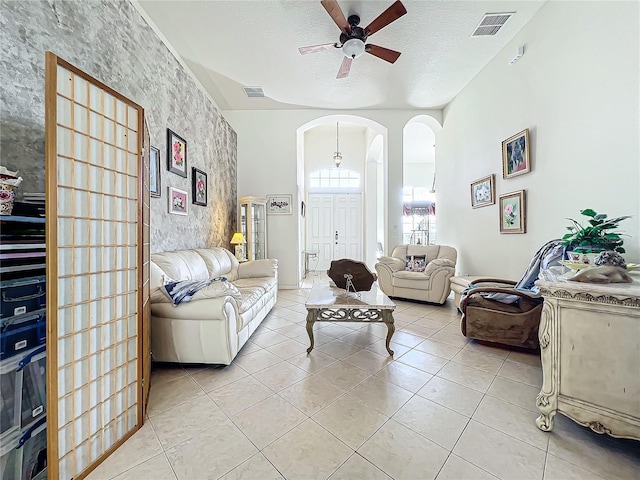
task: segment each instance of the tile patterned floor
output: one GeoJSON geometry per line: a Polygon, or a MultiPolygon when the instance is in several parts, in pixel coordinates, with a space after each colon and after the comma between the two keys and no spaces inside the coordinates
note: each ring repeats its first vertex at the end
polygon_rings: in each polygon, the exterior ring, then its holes
{"type": "Polygon", "coordinates": [[[316,349],[308,355],[304,303],[310,290],[280,290],[278,303],[229,367],[176,366],[154,370],[147,422],[139,431],[87,478],[91,480],[106,479],[165,480],[246,479],[416,480],[509,479],[523,480],[606,479],[637,479],[640,468],[640,443],[600,436],[557,414],[554,431],[545,434],[535,427],[536,412],[535,399],[542,382],[539,356],[480,345],[460,335],[459,317],[450,299],[443,307],[398,301],[395,315],[397,330],[392,340],[393,358],[387,356],[384,341],[386,331],[384,325],[316,323],[315,330],[316,349]]]}

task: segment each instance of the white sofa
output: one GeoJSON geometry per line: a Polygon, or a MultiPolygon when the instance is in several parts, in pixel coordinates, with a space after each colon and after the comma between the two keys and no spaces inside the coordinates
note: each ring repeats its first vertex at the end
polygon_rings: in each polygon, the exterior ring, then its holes
{"type": "Polygon", "coordinates": [[[154,361],[170,362],[218,364],[229,365],[241,348],[267,315],[277,301],[278,283],[278,262],[275,258],[239,263],[231,252],[221,247],[216,248],[185,250],[152,254],[150,268],[151,314],[151,330],[152,356],[154,361]],[[229,282],[215,282],[196,293],[191,300],[175,306],[161,288],[167,282],[185,280],[202,280],[225,276],[229,282]]]}
{"type": "Polygon", "coordinates": [[[401,245],[395,247],[390,257],[381,257],[375,267],[377,272],[379,285],[383,292],[389,296],[418,300],[434,303],[443,304],[451,291],[450,278],[454,275],[457,256],[457,252],[454,247],[435,245],[424,246],[418,245],[401,245]],[[406,270],[407,261],[412,257],[424,256],[425,264],[424,271],[412,271],[406,270]]]}

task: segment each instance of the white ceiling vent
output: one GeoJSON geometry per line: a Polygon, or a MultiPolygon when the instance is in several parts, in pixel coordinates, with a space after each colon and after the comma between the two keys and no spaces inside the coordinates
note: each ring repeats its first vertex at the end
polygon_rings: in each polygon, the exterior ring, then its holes
{"type": "Polygon", "coordinates": [[[496,35],[501,28],[515,12],[507,12],[503,13],[489,13],[485,14],[471,36],[491,36],[496,35]]]}
{"type": "Polygon", "coordinates": [[[244,90],[248,98],[265,98],[264,92],[261,86],[252,86],[250,87],[243,87],[244,90]]]}

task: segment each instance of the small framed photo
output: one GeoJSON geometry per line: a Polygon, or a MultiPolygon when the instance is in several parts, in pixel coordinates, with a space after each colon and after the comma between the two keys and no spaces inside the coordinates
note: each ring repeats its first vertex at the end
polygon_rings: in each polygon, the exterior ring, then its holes
{"type": "Polygon", "coordinates": [[[471,183],[471,204],[472,208],[477,208],[490,205],[495,204],[495,196],[494,175],[492,174],[488,176],[471,183]]]}
{"type": "Polygon", "coordinates": [[[185,178],[187,177],[187,142],[181,137],[171,130],[167,128],[167,153],[168,169],[169,171],[185,178]]]}
{"type": "Polygon", "coordinates": [[[193,167],[192,170],[192,203],[196,205],[207,206],[207,191],[208,187],[207,180],[207,174],[200,170],[193,167]]]}
{"type": "Polygon", "coordinates": [[[526,233],[526,203],[525,190],[522,190],[505,194],[499,196],[500,218],[500,233],[526,233]]]}
{"type": "Polygon", "coordinates": [[[292,214],[292,194],[282,194],[280,195],[267,195],[267,214],[278,214],[287,215],[292,214]]]}
{"type": "Polygon", "coordinates": [[[502,142],[503,170],[503,178],[505,179],[530,172],[531,168],[529,149],[529,129],[526,129],[507,139],[502,142]]]}
{"type": "Polygon", "coordinates": [[[160,152],[158,148],[151,146],[150,149],[150,161],[149,165],[150,177],[149,185],[150,191],[150,195],[153,197],[161,197],[161,186],[160,163],[160,152]]]}
{"type": "Polygon", "coordinates": [[[169,213],[179,215],[188,215],[188,194],[186,191],[182,190],[172,187],[168,187],[169,213]]]}

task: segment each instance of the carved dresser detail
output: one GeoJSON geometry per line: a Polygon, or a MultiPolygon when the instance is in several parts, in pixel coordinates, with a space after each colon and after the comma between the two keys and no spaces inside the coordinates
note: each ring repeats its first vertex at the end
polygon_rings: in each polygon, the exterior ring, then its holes
{"type": "Polygon", "coordinates": [[[542,431],[550,431],[553,427],[553,417],[559,412],[600,434],[640,440],[640,283],[638,275],[633,271],[633,284],[588,284],[560,280],[551,269],[542,272],[537,283],[545,299],[539,331],[543,372],[543,386],[535,402],[542,413],[535,422],[542,431]]]}

